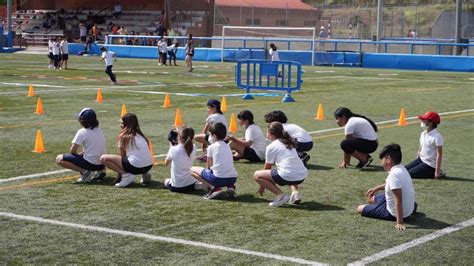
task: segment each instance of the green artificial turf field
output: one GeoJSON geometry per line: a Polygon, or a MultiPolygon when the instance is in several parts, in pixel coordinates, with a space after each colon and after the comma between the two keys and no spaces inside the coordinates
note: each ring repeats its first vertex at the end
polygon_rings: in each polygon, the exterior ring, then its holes
{"type": "MultiPolygon", "coordinates": [[[[471,73],[423,72],[352,68],[304,67],[303,90],[293,93],[296,103],[281,103],[282,95],[257,96],[251,101],[241,100],[243,91],[235,87],[233,63],[196,62],[193,73],[186,72],[183,61],[179,67],[157,66],[156,61],[119,58],[113,66],[120,84],[112,87],[97,57],[70,57],[68,70],[49,70],[46,55],[1,54],[0,60],[0,261],[6,264],[265,264],[323,263],[346,264],[427,235],[444,228],[474,218],[474,180],[472,163],[474,111],[474,77],[471,73]],[[298,124],[312,134],[315,142],[309,163],[309,175],[299,189],[304,202],[273,209],[267,205],[274,198],[268,190],[262,198],[256,196],[257,185],[253,179],[253,173],[264,166],[241,161],[234,163],[239,175],[237,183],[238,199],[206,200],[201,197],[205,193],[175,194],[163,188],[163,180],[169,176],[169,169],[161,164],[169,146],[166,136],[174,123],[176,108],[181,108],[183,123],[201,132],[206,116],[206,101],[212,98],[221,99],[225,94],[228,102],[227,121],[231,115],[247,108],[254,113],[256,123],[265,129],[263,117],[269,111],[280,109],[286,113],[290,123],[298,124]],[[414,179],[419,214],[406,221],[406,232],[396,231],[392,222],[359,217],[355,212],[357,205],[364,203],[364,191],[384,181],[386,175],[378,158],[368,170],[338,169],[342,155],[339,144],[343,137],[343,130],[337,126],[331,113],[342,105],[379,123],[379,149],[389,143],[400,143],[404,155],[403,164],[415,159],[421,130],[416,116],[432,109],[440,113],[442,121],[438,129],[445,139],[442,167],[449,177],[440,180],[414,179]],[[81,127],[74,116],[84,107],[91,107],[97,112],[100,125],[107,137],[108,153],[117,153],[115,139],[119,129],[119,120],[122,104],[139,118],[142,130],[153,143],[157,164],[152,170],[153,182],[148,187],[137,183],[126,189],[118,189],[112,186],[115,175],[111,170],[103,182],[91,184],[73,184],[79,173],[62,171],[55,163],[55,155],[67,152],[74,134],[81,127]],[[33,153],[37,129],[42,132],[46,153],[33,153]],[[401,107],[405,108],[408,119],[406,128],[397,125],[401,107]],[[324,106],[325,121],[314,120],[319,102],[324,106]],[[42,99],[45,115],[34,114],[38,96],[42,99]],[[162,108],[166,92],[170,94],[172,107],[162,108]],[[39,177],[6,182],[2,180],[29,175],[39,177]],[[104,103],[95,102],[98,88],[102,88],[104,103]],[[27,97],[29,84],[33,84],[36,97],[27,97]],[[172,243],[177,239],[196,242],[172,243]],[[244,254],[247,250],[258,253],[244,254]],[[54,221],[72,223],[59,224],[54,221]]],[[[474,228],[468,227],[376,261],[380,264],[470,264],[474,261],[474,228]]],[[[239,128],[236,136],[243,136],[243,129],[239,128]]]]}

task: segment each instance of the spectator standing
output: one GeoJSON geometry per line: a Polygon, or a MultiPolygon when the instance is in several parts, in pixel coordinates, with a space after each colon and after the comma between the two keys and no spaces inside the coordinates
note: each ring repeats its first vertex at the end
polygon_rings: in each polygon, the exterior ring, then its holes
{"type": "Polygon", "coordinates": [[[113,13],[114,18],[118,18],[118,16],[122,14],[122,7],[118,1],[115,3],[114,10],[114,15],[113,13]]]}
{"type": "Polygon", "coordinates": [[[81,43],[86,43],[87,33],[87,27],[82,23],[79,24],[80,37],[81,43]]]}

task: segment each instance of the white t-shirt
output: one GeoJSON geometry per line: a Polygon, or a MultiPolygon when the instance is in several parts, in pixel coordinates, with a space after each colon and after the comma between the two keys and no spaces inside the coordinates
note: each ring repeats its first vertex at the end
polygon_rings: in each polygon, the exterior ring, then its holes
{"type": "Polygon", "coordinates": [[[256,153],[261,160],[265,159],[266,144],[265,140],[266,138],[263,132],[260,127],[254,124],[250,124],[247,128],[245,132],[245,140],[248,141],[252,141],[250,148],[252,148],[256,153]]]}
{"type": "Polygon", "coordinates": [[[270,58],[273,63],[273,61],[277,61],[281,60],[279,58],[279,54],[277,50],[274,50],[270,48],[269,51],[270,58]]]}
{"type": "Polygon", "coordinates": [[[83,26],[81,26],[79,27],[80,33],[81,38],[83,36],[87,36],[87,27],[83,26]]]}
{"type": "Polygon", "coordinates": [[[223,141],[220,140],[210,145],[207,150],[207,157],[212,158],[213,164],[210,169],[213,171],[214,176],[221,178],[234,178],[238,175],[234,167],[233,160],[233,155],[230,146],[223,141]]]}
{"type": "Polygon", "coordinates": [[[161,52],[163,53],[167,53],[168,52],[168,48],[167,43],[168,42],[164,41],[160,44],[161,48],[161,52]]]}
{"type": "Polygon", "coordinates": [[[59,55],[60,53],[59,43],[55,41],[53,41],[52,46],[52,51],[53,55],[59,55]]]}
{"type": "Polygon", "coordinates": [[[102,51],[102,58],[105,58],[106,66],[110,66],[113,65],[113,57],[115,53],[113,52],[108,51],[104,51],[103,53],[102,51]]]}
{"type": "Polygon", "coordinates": [[[444,145],[444,140],[440,133],[435,129],[428,131],[423,131],[420,136],[420,159],[425,163],[429,165],[435,169],[436,163],[436,147],[444,145]]]}
{"type": "Polygon", "coordinates": [[[373,141],[378,139],[378,137],[375,131],[372,126],[366,119],[359,117],[351,117],[346,124],[344,129],[345,135],[347,135],[351,134],[356,138],[369,140],[373,141]]]}
{"type": "Polygon", "coordinates": [[[166,160],[171,160],[171,182],[172,186],[182,188],[180,187],[185,187],[195,183],[195,179],[191,176],[191,167],[193,166],[193,162],[195,158],[196,150],[195,146],[189,157],[183,144],[178,144],[178,145],[170,147],[167,155],[166,160]]]}
{"type": "Polygon", "coordinates": [[[126,148],[126,156],[128,160],[131,165],[137,168],[141,168],[146,167],[152,164],[152,160],[147,141],[142,136],[137,134],[130,142],[126,148]],[[135,145],[132,145],[133,141],[135,145]]]}
{"type": "Polygon", "coordinates": [[[299,143],[311,142],[313,141],[311,137],[309,134],[307,134],[309,133],[299,126],[295,124],[289,124],[286,123],[282,124],[284,129],[292,138],[296,139],[299,143]]]}
{"type": "Polygon", "coordinates": [[[392,216],[396,217],[395,197],[392,190],[397,189],[401,189],[402,195],[403,218],[408,217],[412,213],[414,209],[415,197],[415,193],[410,175],[406,168],[400,164],[392,167],[387,178],[385,182],[385,194],[387,205],[387,209],[392,216]]]}
{"type": "Polygon", "coordinates": [[[73,143],[78,145],[82,145],[83,149],[83,158],[90,163],[96,165],[101,165],[100,159],[101,155],[106,154],[106,141],[102,129],[96,127],[96,128],[92,129],[88,128],[82,128],[78,130],[72,142],[73,143]]]}
{"type": "Polygon", "coordinates": [[[69,54],[68,44],[67,40],[63,40],[62,42],[61,40],[60,47],[62,51],[62,54],[69,54]]]}
{"type": "Polygon", "coordinates": [[[305,179],[307,175],[307,170],[303,163],[299,157],[295,148],[289,149],[278,139],[267,145],[265,159],[266,157],[266,164],[275,164],[279,176],[288,181],[299,181],[305,179]]]}
{"type": "MultiPolygon", "coordinates": [[[[209,115],[206,120],[206,123],[208,123],[211,125],[212,125],[219,122],[224,124],[226,127],[227,129],[227,124],[226,119],[224,115],[219,113],[215,113],[210,115],[209,115]]],[[[213,141],[211,135],[209,135],[208,141],[209,143],[213,143],[213,141]]]]}

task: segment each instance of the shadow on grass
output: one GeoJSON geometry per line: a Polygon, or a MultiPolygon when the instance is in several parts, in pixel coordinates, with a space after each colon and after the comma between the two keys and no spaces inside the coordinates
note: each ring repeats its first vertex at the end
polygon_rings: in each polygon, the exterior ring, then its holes
{"type": "Polygon", "coordinates": [[[443,178],[441,178],[441,180],[454,181],[459,181],[470,182],[474,182],[474,179],[471,179],[463,177],[455,177],[447,176],[443,178]]]}
{"type": "Polygon", "coordinates": [[[302,203],[295,205],[297,204],[289,204],[282,206],[285,208],[299,209],[311,211],[340,211],[344,210],[344,208],[337,206],[324,204],[313,201],[309,201],[307,202],[303,201],[302,203]]]}
{"type": "MultiPolygon", "coordinates": [[[[137,183],[137,178],[133,183],[126,187],[128,189],[144,189],[142,188],[151,189],[166,189],[163,183],[153,180],[152,180],[147,184],[142,184],[138,182],[137,183]]],[[[89,183],[82,183],[77,185],[85,185],[106,186],[114,186],[115,184],[115,177],[111,177],[107,176],[101,180],[93,181],[89,183]]]]}
{"type": "Polygon", "coordinates": [[[417,212],[417,213],[403,220],[408,226],[409,224],[409,228],[418,229],[442,229],[452,225],[451,224],[440,221],[427,217],[426,217],[425,213],[419,212],[417,212]]]}
{"type": "Polygon", "coordinates": [[[383,172],[384,170],[383,166],[375,165],[371,166],[370,166],[367,168],[360,169],[360,171],[365,172],[383,172]]]}
{"type": "Polygon", "coordinates": [[[331,170],[335,168],[333,167],[320,165],[312,164],[307,164],[307,169],[316,170],[321,170],[325,171],[326,170],[331,170]]]}

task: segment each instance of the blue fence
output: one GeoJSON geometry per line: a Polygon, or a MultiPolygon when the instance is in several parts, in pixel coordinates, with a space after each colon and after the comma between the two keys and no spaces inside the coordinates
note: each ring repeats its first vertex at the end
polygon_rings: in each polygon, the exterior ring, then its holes
{"type": "MultiPolygon", "coordinates": [[[[316,51],[314,61],[319,65],[352,66],[358,66],[372,68],[384,68],[439,71],[457,71],[474,72],[473,56],[453,56],[437,55],[405,54],[395,53],[391,54],[383,53],[376,53],[341,51],[333,50],[335,51],[316,51]]],[[[116,52],[119,57],[146,58],[157,58],[157,48],[150,46],[140,46],[108,45],[109,50],[116,52]]],[[[255,59],[264,60],[265,57],[262,49],[224,49],[224,56],[227,61],[236,61],[246,59],[255,59]]],[[[311,52],[307,51],[291,51],[279,50],[280,59],[297,62],[304,65],[311,65],[311,52]]],[[[221,61],[221,49],[217,48],[195,48],[195,54],[192,60],[201,61],[221,61]]],[[[70,54],[76,54],[84,51],[84,44],[70,44],[70,54]]],[[[100,54],[99,45],[91,45],[90,54],[100,54]]],[[[177,59],[184,60],[184,47],[179,47],[177,54],[177,59]]],[[[464,48],[474,47],[474,44],[469,44],[464,48]]],[[[448,44],[452,46],[459,46],[461,45],[448,44]]],[[[417,45],[409,43],[406,45],[417,45]]]]}
{"type": "Polygon", "coordinates": [[[246,95],[242,98],[248,100],[253,99],[250,93],[250,89],[269,90],[279,90],[287,92],[282,101],[283,102],[292,102],[296,101],[291,96],[291,92],[294,91],[300,90],[302,82],[302,71],[300,63],[292,61],[278,61],[272,62],[260,60],[241,60],[237,62],[235,74],[236,83],[239,88],[246,89],[246,95]]]}

